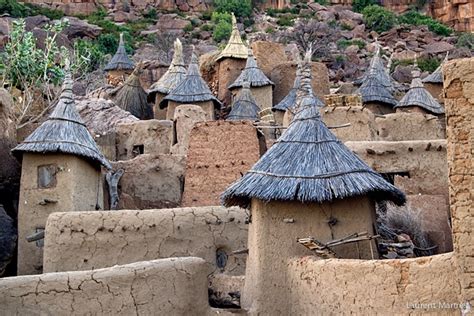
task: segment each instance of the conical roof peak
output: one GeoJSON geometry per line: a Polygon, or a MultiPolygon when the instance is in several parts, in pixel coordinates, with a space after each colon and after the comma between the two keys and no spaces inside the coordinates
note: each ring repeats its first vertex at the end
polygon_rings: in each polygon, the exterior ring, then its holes
{"type": "Polygon", "coordinates": [[[448,52],[445,57],[443,61],[438,67],[435,71],[422,80],[422,82],[427,83],[442,84],[443,82],[443,78],[442,67],[444,63],[448,60],[449,52],[448,52]]]}
{"type": "Polygon", "coordinates": [[[248,81],[252,87],[259,87],[271,85],[273,86],[274,84],[263,72],[258,66],[252,50],[251,48],[248,48],[248,55],[245,68],[236,80],[229,87],[229,89],[233,89],[242,87],[244,81],[248,81]]]}
{"type": "Polygon", "coordinates": [[[237,22],[234,14],[232,12],[232,32],[228,42],[224,50],[220,54],[217,59],[218,62],[221,59],[226,58],[247,59],[247,47],[243,42],[239,31],[237,26],[237,22]]]}
{"type": "Polygon", "coordinates": [[[105,71],[122,70],[133,70],[135,67],[134,63],[128,56],[125,47],[125,45],[123,37],[123,33],[121,33],[118,48],[115,54],[110,61],[105,67],[104,69],[105,71]]]}
{"type": "Polygon", "coordinates": [[[301,82],[301,77],[302,63],[303,62],[299,61],[297,66],[295,79],[293,85],[292,89],[290,89],[289,93],[277,104],[271,109],[274,111],[285,111],[296,103],[296,94],[301,82]]]}
{"type": "Polygon", "coordinates": [[[256,101],[251,92],[249,82],[244,82],[243,87],[232,105],[232,109],[227,118],[227,120],[243,120],[260,121],[260,109],[256,101]]]}
{"type": "Polygon", "coordinates": [[[75,155],[90,161],[95,164],[99,164],[109,169],[111,165],[101,152],[77,111],[75,107],[75,102],[72,90],[72,78],[67,65],[66,68],[65,78],[62,87],[62,91],[57,104],[48,119],[42,124],[20,144],[12,150],[16,154],[27,153],[54,154],[61,153],[75,155]]]}

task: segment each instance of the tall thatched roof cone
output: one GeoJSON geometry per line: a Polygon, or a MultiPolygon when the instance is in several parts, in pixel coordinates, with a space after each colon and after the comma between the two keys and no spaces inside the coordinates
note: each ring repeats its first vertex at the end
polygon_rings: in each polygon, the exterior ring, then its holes
{"type": "Polygon", "coordinates": [[[252,198],[267,201],[275,200],[282,201],[318,202],[322,203],[351,197],[367,195],[377,200],[390,200],[400,205],[405,203],[405,197],[403,193],[374,171],[340,141],[336,137],[326,126],[320,117],[319,108],[314,101],[311,83],[311,72],[310,63],[305,62],[302,74],[301,86],[298,91],[298,108],[294,119],[286,131],[244,177],[229,187],[222,195],[222,203],[226,206],[237,205],[243,207],[249,207],[252,198]]]}
{"type": "Polygon", "coordinates": [[[399,103],[395,108],[415,107],[419,107],[430,113],[439,115],[444,113],[444,109],[436,99],[425,89],[423,84],[420,78],[420,70],[417,69],[412,72],[413,78],[409,90],[399,103]]]}
{"type": "Polygon", "coordinates": [[[232,105],[232,109],[227,118],[227,120],[243,120],[260,121],[260,109],[256,101],[251,92],[250,87],[250,83],[244,82],[243,88],[237,97],[232,105]]]}
{"type": "Polygon", "coordinates": [[[107,159],[103,156],[81,118],[76,110],[74,96],[72,90],[73,80],[72,82],[71,74],[67,71],[58,103],[49,118],[12,151],[17,155],[24,153],[33,153],[48,154],[61,153],[74,155],[82,157],[98,165],[102,165],[110,170],[111,166],[107,159]]]}
{"type": "Polygon", "coordinates": [[[364,79],[363,83],[357,91],[362,97],[363,103],[374,102],[379,102],[393,106],[397,105],[398,102],[392,94],[392,90],[385,85],[380,81],[380,77],[377,73],[376,69],[372,68],[364,79]]]}
{"type": "Polygon", "coordinates": [[[377,41],[376,44],[377,45],[376,52],[370,62],[369,66],[365,74],[360,79],[355,82],[358,84],[362,84],[367,81],[373,79],[377,80],[379,84],[386,88],[391,92],[394,91],[394,87],[393,82],[389,74],[389,69],[385,68],[381,57],[380,56],[380,52],[381,48],[379,43],[377,41]]]}
{"type": "Polygon", "coordinates": [[[172,61],[170,66],[163,76],[149,88],[148,94],[150,99],[154,101],[157,92],[165,95],[175,88],[179,83],[185,79],[186,75],[186,70],[183,57],[183,47],[181,41],[177,38],[174,44],[174,53],[172,61]]]}
{"type": "Polygon", "coordinates": [[[119,45],[117,50],[115,54],[110,61],[105,67],[104,69],[105,71],[124,70],[133,70],[135,67],[134,63],[128,56],[126,52],[125,46],[123,38],[123,33],[121,33],[120,36],[119,45]]]}
{"type": "Polygon", "coordinates": [[[127,79],[122,86],[118,87],[113,93],[112,98],[115,104],[124,110],[129,112],[136,117],[143,120],[153,119],[153,112],[152,108],[148,103],[147,98],[147,94],[143,88],[140,81],[139,76],[141,69],[141,65],[138,65],[131,75],[127,79]]]}
{"type": "Polygon", "coordinates": [[[277,104],[273,106],[272,110],[275,111],[285,111],[296,103],[296,98],[298,89],[300,85],[301,77],[301,73],[302,63],[300,62],[297,67],[295,81],[294,79],[294,84],[292,88],[286,96],[277,104]]]}
{"type": "Polygon", "coordinates": [[[218,61],[224,58],[228,58],[247,59],[248,53],[248,49],[241,39],[241,36],[237,26],[237,22],[234,13],[232,13],[232,32],[229,40],[227,45],[215,61],[218,61]]]}
{"type": "Polygon", "coordinates": [[[275,84],[269,79],[268,79],[261,69],[258,66],[254,56],[251,47],[248,50],[248,55],[245,69],[242,72],[238,78],[229,87],[229,89],[233,89],[242,87],[245,81],[249,82],[251,87],[259,87],[271,85],[273,86],[275,84]]]}
{"type": "Polygon", "coordinates": [[[448,61],[448,53],[447,53],[443,61],[435,71],[421,81],[424,83],[443,84],[443,78],[442,67],[444,64],[444,63],[448,61]]]}
{"type": "Polygon", "coordinates": [[[160,108],[162,109],[167,107],[169,101],[173,101],[182,104],[192,104],[199,102],[213,101],[216,108],[221,108],[221,103],[211,92],[207,84],[202,77],[199,70],[199,61],[197,55],[193,52],[190,64],[185,79],[178,84],[160,103],[160,108]]]}

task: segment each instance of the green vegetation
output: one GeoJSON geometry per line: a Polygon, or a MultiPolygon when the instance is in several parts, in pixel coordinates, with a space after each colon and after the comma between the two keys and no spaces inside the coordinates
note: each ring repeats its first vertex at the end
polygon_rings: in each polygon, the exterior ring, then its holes
{"type": "Polygon", "coordinates": [[[350,46],[352,45],[356,45],[361,49],[366,47],[366,43],[362,40],[361,39],[357,39],[351,40],[342,39],[337,42],[338,49],[345,49],[350,46]]]}
{"type": "Polygon", "coordinates": [[[425,15],[419,13],[413,10],[398,17],[398,19],[400,24],[419,25],[427,25],[429,30],[439,35],[445,36],[449,36],[453,32],[452,29],[441,23],[425,15]]]}
{"type": "Polygon", "coordinates": [[[238,17],[250,17],[252,13],[252,5],[251,0],[214,0],[215,11],[222,13],[227,12],[229,13],[232,12],[238,17]]]}
{"type": "Polygon", "coordinates": [[[371,5],[364,8],[362,12],[365,24],[369,28],[379,33],[381,33],[390,30],[393,26],[397,24],[397,19],[396,15],[392,12],[383,8],[383,7],[376,5],[371,5]]]}
{"type": "Polygon", "coordinates": [[[275,9],[270,8],[266,10],[267,15],[272,16],[270,17],[275,17],[280,14],[288,14],[288,13],[296,15],[299,14],[300,10],[299,8],[295,7],[291,8],[275,9]]]}
{"type": "Polygon", "coordinates": [[[231,34],[232,30],[232,17],[230,13],[225,12],[221,13],[215,11],[212,15],[211,21],[214,23],[213,38],[217,43],[229,38],[231,34]]]}
{"type": "Polygon", "coordinates": [[[294,24],[294,17],[292,16],[287,15],[283,15],[278,18],[277,23],[280,26],[286,27],[295,25],[294,24]]]}
{"type": "MultiPolygon", "coordinates": [[[[431,73],[437,69],[441,63],[441,61],[436,58],[427,58],[423,57],[417,59],[417,64],[421,71],[426,71],[431,73]]],[[[409,59],[411,60],[394,60],[391,66],[391,70],[390,71],[394,70],[396,66],[400,65],[405,66],[409,66],[414,65],[415,60],[409,59]]]]}
{"type": "Polygon", "coordinates": [[[41,15],[46,16],[51,19],[60,19],[65,15],[60,11],[38,6],[31,4],[24,4],[20,3],[16,0],[0,0],[0,13],[7,13],[11,16],[15,18],[23,18],[28,16],[41,15]]]}
{"type": "Polygon", "coordinates": [[[353,5],[352,3],[353,11],[361,13],[366,7],[373,5],[377,5],[379,1],[375,0],[353,0],[353,5]]]}
{"type": "Polygon", "coordinates": [[[469,50],[473,50],[474,48],[474,34],[472,33],[463,33],[459,35],[456,47],[461,48],[463,47],[469,49],[469,50]]]}

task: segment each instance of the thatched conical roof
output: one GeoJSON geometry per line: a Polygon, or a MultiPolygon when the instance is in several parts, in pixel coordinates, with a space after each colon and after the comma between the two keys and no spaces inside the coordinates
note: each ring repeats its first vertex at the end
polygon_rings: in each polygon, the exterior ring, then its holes
{"type": "Polygon", "coordinates": [[[298,63],[295,80],[294,79],[294,84],[292,88],[286,96],[277,104],[273,106],[272,110],[275,111],[285,111],[296,103],[296,98],[298,89],[300,85],[301,77],[301,70],[302,64],[298,63]]]}
{"type": "Polygon", "coordinates": [[[232,105],[232,109],[227,118],[227,120],[243,120],[260,121],[260,109],[255,99],[252,94],[250,89],[250,85],[248,82],[244,82],[243,88],[237,97],[232,105]]]}
{"type": "Polygon", "coordinates": [[[393,95],[391,90],[380,82],[380,78],[379,77],[374,69],[372,69],[364,80],[363,84],[362,84],[357,91],[362,97],[363,103],[374,102],[378,102],[387,104],[393,106],[397,105],[397,101],[393,95]]]}
{"type": "Polygon", "coordinates": [[[148,103],[147,98],[147,94],[143,88],[139,79],[140,65],[137,66],[137,67],[124,83],[124,84],[116,89],[111,97],[115,104],[124,110],[129,112],[136,117],[143,120],[149,119],[153,119],[153,112],[152,108],[148,103]]]}
{"type": "Polygon", "coordinates": [[[186,70],[183,57],[183,49],[181,41],[177,38],[174,44],[174,53],[172,61],[170,66],[163,76],[149,88],[148,95],[154,100],[156,93],[167,94],[176,87],[179,83],[185,79],[186,75],[186,70]]]}
{"type": "Polygon", "coordinates": [[[380,46],[377,41],[376,46],[377,44],[376,52],[371,60],[368,68],[364,75],[355,83],[361,85],[368,80],[377,80],[379,84],[383,86],[392,92],[394,89],[393,82],[388,72],[389,70],[386,69],[380,56],[380,46]]]}
{"type": "Polygon", "coordinates": [[[421,81],[424,83],[430,83],[439,84],[443,84],[443,78],[442,67],[444,63],[448,60],[448,53],[447,53],[444,60],[443,61],[435,71],[421,81]]]}
{"type": "Polygon", "coordinates": [[[298,102],[301,106],[298,110],[294,119],[284,133],[276,142],[242,178],[230,186],[223,194],[221,198],[224,205],[229,206],[237,205],[243,207],[249,207],[252,197],[265,201],[284,201],[315,202],[321,203],[330,202],[334,200],[366,195],[378,200],[390,200],[399,205],[406,203],[404,194],[374,171],[340,141],[336,137],[326,126],[322,120],[318,108],[314,103],[311,85],[311,71],[310,64],[306,63],[302,72],[302,79],[301,86],[298,91],[298,102]]]}
{"type": "Polygon", "coordinates": [[[232,32],[229,40],[227,45],[224,49],[219,55],[216,61],[218,61],[224,58],[247,59],[248,53],[248,49],[241,39],[241,36],[237,26],[237,22],[234,14],[232,12],[232,32]]]}
{"type": "Polygon", "coordinates": [[[75,102],[72,87],[73,83],[70,73],[67,71],[62,89],[62,93],[56,106],[50,117],[31,134],[20,144],[12,150],[15,154],[28,153],[39,153],[43,154],[50,153],[58,153],[69,154],[79,156],[88,160],[95,164],[99,164],[109,169],[112,167],[105,157],[104,157],[98,147],[75,108],[75,102]]]}
{"type": "Polygon", "coordinates": [[[246,81],[250,83],[251,87],[259,87],[271,85],[273,86],[274,84],[263,72],[258,66],[252,51],[250,47],[248,50],[248,55],[245,69],[242,72],[236,80],[229,87],[229,89],[233,89],[242,87],[244,82],[246,81]]]}
{"type": "Polygon", "coordinates": [[[123,34],[121,32],[120,37],[120,39],[118,48],[115,54],[110,61],[105,67],[104,69],[105,71],[124,70],[133,70],[135,67],[134,63],[128,56],[126,52],[123,38],[123,34]]]}
{"type": "Polygon", "coordinates": [[[212,93],[207,84],[202,77],[199,70],[199,63],[198,58],[194,52],[193,52],[190,64],[185,79],[178,84],[160,103],[160,108],[166,108],[168,104],[168,101],[172,101],[183,104],[193,104],[196,102],[200,102],[213,101],[216,108],[221,108],[221,103],[212,93]]]}
{"type": "Polygon", "coordinates": [[[445,113],[443,108],[435,98],[425,89],[423,84],[420,78],[420,71],[416,69],[413,73],[413,78],[410,87],[408,91],[395,108],[411,107],[416,106],[421,108],[431,113],[436,114],[443,114],[445,113]]]}

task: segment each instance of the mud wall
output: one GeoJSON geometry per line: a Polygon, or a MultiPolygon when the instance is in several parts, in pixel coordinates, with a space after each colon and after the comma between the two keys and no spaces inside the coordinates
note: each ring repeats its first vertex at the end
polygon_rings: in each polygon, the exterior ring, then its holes
{"type": "Polygon", "coordinates": [[[247,249],[247,235],[246,212],[239,208],[204,207],[200,208],[191,208],[133,211],[56,213],[49,217],[46,229],[44,260],[44,272],[73,271],[102,268],[114,265],[161,258],[194,256],[204,258],[207,274],[214,271],[235,275],[244,275],[246,255],[231,255],[232,251],[247,249]],[[216,265],[216,252],[220,248],[227,256],[225,267],[218,269],[216,265]]]}
{"type": "Polygon", "coordinates": [[[3,315],[154,315],[206,315],[209,311],[207,293],[207,277],[205,263],[201,258],[171,258],[154,261],[142,262],[98,270],[56,273],[0,279],[0,303],[3,315]]]}
{"type": "Polygon", "coordinates": [[[451,315],[460,315],[459,309],[453,308],[438,308],[438,303],[459,304],[459,286],[456,277],[453,252],[436,256],[413,259],[395,260],[372,260],[368,261],[336,259],[320,260],[314,257],[305,257],[291,260],[288,267],[290,280],[288,286],[291,290],[288,305],[292,307],[291,314],[298,315],[355,314],[362,315],[403,315],[426,312],[426,309],[421,308],[421,304],[436,304],[427,307],[430,312],[441,312],[451,315]]]}

